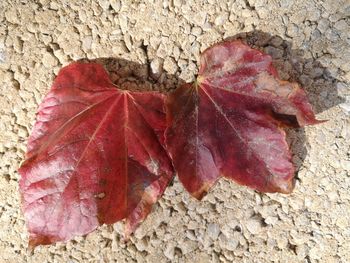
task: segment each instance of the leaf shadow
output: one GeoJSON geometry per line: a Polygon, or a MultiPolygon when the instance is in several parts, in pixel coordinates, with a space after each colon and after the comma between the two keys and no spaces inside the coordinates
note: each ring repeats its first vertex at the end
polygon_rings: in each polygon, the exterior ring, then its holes
{"type": "MultiPolygon", "coordinates": [[[[342,97],[338,96],[337,87],[338,80],[331,76],[330,71],[325,67],[316,59],[304,57],[305,50],[299,49],[293,49],[291,42],[283,39],[279,36],[258,30],[254,30],[249,32],[244,32],[225,39],[230,40],[238,39],[252,47],[259,49],[272,56],[274,65],[280,75],[281,79],[299,83],[307,93],[310,102],[316,114],[327,110],[345,101],[342,97]]],[[[306,146],[307,142],[304,128],[287,129],[287,140],[291,150],[294,164],[296,168],[296,180],[302,180],[298,176],[298,172],[302,167],[307,154],[306,146]]]]}
{"type": "Polygon", "coordinates": [[[109,72],[112,82],[116,85],[121,89],[126,89],[136,91],[158,91],[164,93],[168,92],[185,83],[185,81],[181,79],[174,75],[167,73],[161,70],[162,64],[157,73],[153,73],[149,64],[141,64],[121,58],[107,57],[101,57],[103,58],[89,59],[85,58],[78,61],[81,62],[92,62],[102,64],[106,69],[109,72]]]}

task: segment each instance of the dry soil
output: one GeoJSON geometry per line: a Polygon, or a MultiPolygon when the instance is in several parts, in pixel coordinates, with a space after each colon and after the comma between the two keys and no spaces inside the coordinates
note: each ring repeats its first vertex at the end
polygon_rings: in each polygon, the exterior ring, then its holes
{"type": "Polygon", "coordinates": [[[0,262],[252,262],[350,262],[350,154],[349,150],[350,132],[349,118],[350,110],[349,82],[350,78],[350,2],[346,0],[272,0],[202,1],[120,1],[114,0],[86,1],[54,0],[22,1],[0,0],[0,208],[0,262]],[[179,82],[193,80],[197,71],[199,53],[212,44],[226,38],[240,38],[272,55],[276,66],[283,79],[297,81],[305,88],[320,119],[329,119],[324,124],[290,132],[289,137],[298,171],[298,181],[294,193],[288,196],[279,194],[261,194],[222,179],[201,203],[191,198],[176,179],[150,215],[126,245],[121,240],[122,223],[101,227],[93,233],[69,242],[38,248],[32,256],[26,251],[27,234],[20,208],[18,185],[19,176],[16,171],[24,156],[26,140],[33,124],[37,107],[61,67],[74,60],[104,58],[98,60],[108,68],[115,82],[122,86],[127,82],[142,84],[141,88],[165,91],[175,88],[179,82]]]}

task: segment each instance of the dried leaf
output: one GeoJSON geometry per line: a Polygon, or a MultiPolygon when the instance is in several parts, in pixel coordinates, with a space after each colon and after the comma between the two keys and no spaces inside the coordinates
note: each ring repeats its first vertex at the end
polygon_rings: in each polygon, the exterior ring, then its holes
{"type": "Polygon", "coordinates": [[[167,102],[167,117],[168,127],[166,131],[166,145],[180,180],[184,186],[194,197],[201,199],[221,176],[232,179],[240,184],[248,186],[263,192],[275,192],[290,193],[294,186],[294,169],[291,158],[283,127],[298,127],[306,125],[320,123],[316,120],[305,93],[299,88],[298,84],[280,80],[272,64],[271,57],[238,41],[227,41],[215,45],[204,52],[201,56],[199,75],[196,82],[192,84],[185,84],[169,96],[167,102]]]}
{"type": "Polygon", "coordinates": [[[19,170],[21,175],[20,186],[24,215],[30,235],[30,246],[34,247],[40,244],[49,244],[59,241],[65,241],[79,235],[87,234],[102,224],[111,224],[119,220],[126,219],[126,231],[129,235],[150,211],[152,206],[162,194],[173,175],[171,163],[163,147],[165,124],[164,101],[163,95],[152,92],[143,93],[118,90],[110,81],[107,73],[101,65],[92,63],[83,64],[73,63],[60,71],[50,91],[40,106],[36,122],[29,140],[26,159],[19,170]]]}

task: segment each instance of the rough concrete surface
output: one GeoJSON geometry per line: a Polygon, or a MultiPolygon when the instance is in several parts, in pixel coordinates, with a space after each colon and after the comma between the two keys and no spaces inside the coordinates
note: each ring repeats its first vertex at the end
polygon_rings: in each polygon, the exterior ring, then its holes
{"type": "Polygon", "coordinates": [[[350,154],[349,150],[350,132],[349,118],[350,110],[350,2],[346,0],[248,0],[226,1],[122,1],[112,0],[86,1],[52,0],[24,1],[1,0],[0,5],[0,195],[0,262],[240,262],[350,262],[350,154]],[[201,202],[192,199],[176,179],[147,219],[125,245],[121,240],[122,223],[100,227],[97,231],[69,242],[37,248],[32,256],[27,251],[27,234],[20,206],[18,187],[19,176],[16,170],[23,159],[28,135],[34,122],[37,106],[47,91],[59,69],[73,60],[106,58],[98,60],[106,66],[115,82],[122,86],[127,82],[135,82],[135,88],[165,90],[174,89],[179,82],[193,80],[197,71],[199,53],[212,44],[226,38],[240,38],[272,55],[276,66],[283,79],[298,81],[306,90],[319,118],[329,122],[288,133],[298,173],[298,179],[295,191],[292,195],[272,194],[261,194],[223,179],[201,202]]]}

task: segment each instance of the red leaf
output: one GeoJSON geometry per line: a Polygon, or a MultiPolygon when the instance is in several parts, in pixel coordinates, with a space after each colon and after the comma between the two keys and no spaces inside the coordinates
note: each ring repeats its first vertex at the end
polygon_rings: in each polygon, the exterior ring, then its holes
{"type": "Polygon", "coordinates": [[[127,234],[131,233],[150,211],[151,207],[162,194],[173,175],[171,163],[162,145],[165,126],[164,99],[163,95],[151,92],[144,93],[119,90],[110,82],[108,75],[101,65],[92,63],[86,64],[73,63],[61,70],[50,91],[40,106],[36,122],[29,140],[26,159],[19,171],[21,175],[20,188],[22,197],[24,214],[30,234],[30,247],[68,240],[75,236],[89,233],[103,223],[110,224],[125,218],[127,222],[126,229],[127,234]]]}
{"type": "Polygon", "coordinates": [[[185,84],[170,95],[167,101],[168,128],[166,132],[166,142],[169,153],[172,157],[174,166],[183,185],[194,197],[201,199],[221,176],[233,179],[240,184],[249,186],[263,192],[275,192],[290,193],[294,186],[294,169],[282,126],[289,126],[296,127],[318,123],[304,93],[297,84],[279,80],[277,73],[271,62],[271,57],[249,47],[237,41],[219,43],[208,49],[202,54],[199,75],[195,84],[185,84]]]}

